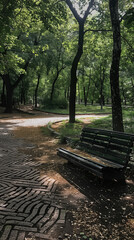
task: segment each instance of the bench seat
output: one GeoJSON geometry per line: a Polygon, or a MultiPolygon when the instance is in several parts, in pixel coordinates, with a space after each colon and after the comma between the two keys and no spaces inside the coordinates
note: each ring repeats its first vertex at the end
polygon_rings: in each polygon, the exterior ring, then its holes
{"type": "Polygon", "coordinates": [[[58,151],[58,155],[63,157],[74,164],[83,168],[84,168],[94,174],[104,179],[110,180],[114,178],[114,179],[116,178],[118,180],[124,179],[124,166],[120,165],[121,164],[116,164],[106,160],[107,159],[100,158],[96,159],[96,161],[91,160],[90,157],[88,158],[83,157],[79,155],[73,153],[65,149],[61,148],[59,148],[58,151]],[[98,160],[100,161],[97,161],[98,160]]]}
{"type": "Polygon", "coordinates": [[[85,151],[89,153],[89,157],[85,157],[81,156],[62,148],[59,148],[57,153],[58,155],[63,157],[74,164],[84,168],[94,174],[104,179],[111,180],[123,180],[124,182],[124,174],[129,161],[131,156],[134,139],[134,135],[132,134],[128,134],[119,132],[103,130],[101,129],[83,128],[80,139],[79,143],[78,148],[85,151]]]}

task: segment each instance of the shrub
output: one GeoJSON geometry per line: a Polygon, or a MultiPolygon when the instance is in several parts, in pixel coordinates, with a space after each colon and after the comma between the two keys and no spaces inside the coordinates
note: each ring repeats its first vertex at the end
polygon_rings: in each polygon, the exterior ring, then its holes
{"type": "Polygon", "coordinates": [[[68,107],[68,103],[66,99],[64,98],[59,98],[61,97],[57,98],[56,98],[51,101],[49,98],[45,97],[43,100],[42,104],[44,108],[51,109],[57,108],[62,109],[67,109],[68,107]]]}

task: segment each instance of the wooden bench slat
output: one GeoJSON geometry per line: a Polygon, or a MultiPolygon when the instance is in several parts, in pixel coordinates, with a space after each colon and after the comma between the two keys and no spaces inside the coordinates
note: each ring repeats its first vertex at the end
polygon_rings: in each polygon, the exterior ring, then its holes
{"type": "Polygon", "coordinates": [[[119,132],[100,129],[84,128],[83,128],[79,144],[80,149],[84,150],[90,154],[89,158],[83,158],[85,157],[70,152],[64,149],[59,149],[57,154],[65,158],[75,164],[88,170],[94,174],[105,179],[116,179],[124,180],[124,172],[126,168],[131,155],[134,139],[134,134],[128,134],[119,132]],[[90,155],[92,154],[93,156],[90,155]]]}
{"type": "MultiPolygon", "coordinates": [[[[74,161],[76,161],[79,165],[79,162],[83,163],[83,165],[88,166],[88,165],[93,168],[96,168],[96,166],[95,162],[94,162],[90,160],[90,161],[87,159],[78,155],[68,151],[64,149],[60,148],[59,154],[57,155],[61,155],[63,156],[67,159],[74,161]]],[[[97,168],[98,166],[99,170],[101,170],[104,168],[100,165],[102,164],[97,164],[97,168]]],[[[105,167],[107,167],[106,164],[105,167]]]]}
{"type": "Polygon", "coordinates": [[[116,138],[108,136],[97,135],[93,133],[90,133],[82,132],[81,137],[85,137],[93,139],[100,140],[107,142],[115,143],[121,145],[121,146],[125,146],[129,148],[133,146],[133,141],[129,139],[130,140],[123,139],[125,140],[118,138],[116,138]]]}
{"type": "Polygon", "coordinates": [[[119,164],[126,165],[128,161],[129,158],[126,156],[116,156],[118,155],[112,152],[110,152],[110,151],[106,153],[104,149],[105,148],[98,148],[97,146],[93,146],[90,148],[89,149],[89,145],[85,143],[79,143],[79,145],[83,147],[84,150],[87,150],[85,151],[94,155],[97,156],[104,158],[105,158],[119,164]],[[110,154],[112,153],[112,155],[110,154]]]}
{"type": "Polygon", "coordinates": [[[95,168],[96,164],[102,167],[110,167],[118,169],[123,169],[124,167],[122,165],[113,163],[113,162],[107,160],[102,158],[94,158],[94,160],[91,159],[89,154],[89,158],[86,158],[77,154],[71,152],[65,149],[61,148],[59,148],[60,152],[58,155],[61,155],[66,157],[68,158],[72,157],[70,158],[77,158],[78,161],[84,160],[87,164],[89,161],[89,163],[91,162],[95,168]],[[101,161],[98,161],[99,160],[101,161]]]}
{"type": "Polygon", "coordinates": [[[97,138],[97,140],[95,139],[88,138],[82,135],[83,136],[79,139],[83,142],[87,142],[91,144],[102,146],[106,147],[107,148],[112,150],[116,150],[120,152],[123,152],[129,154],[131,151],[130,147],[126,146],[117,145],[116,143],[116,145],[112,143],[110,143],[107,141],[98,140],[97,138]]]}
{"type": "Polygon", "coordinates": [[[81,157],[78,155],[61,148],[59,148],[57,153],[60,157],[61,156],[70,161],[74,164],[81,167],[85,168],[89,171],[95,175],[99,176],[97,177],[105,178],[109,179],[109,180],[114,177],[119,178],[118,174],[119,172],[123,173],[124,168],[120,165],[117,169],[117,166],[113,167],[110,167],[106,165],[106,164],[102,166],[97,163],[96,165],[92,160],[81,157]]]}
{"type": "Polygon", "coordinates": [[[83,130],[81,131],[86,132],[90,132],[102,135],[116,137],[114,138],[118,137],[117,138],[129,140],[134,141],[134,134],[129,134],[120,132],[107,130],[97,129],[91,128],[93,129],[89,128],[83,128],[83,130]]]}

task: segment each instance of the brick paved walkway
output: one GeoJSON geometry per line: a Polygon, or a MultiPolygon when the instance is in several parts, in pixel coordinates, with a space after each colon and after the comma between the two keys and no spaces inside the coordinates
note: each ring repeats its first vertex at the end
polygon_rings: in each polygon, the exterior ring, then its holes
{"type": "MultiPolygon", "coordinates": [[[[33,145],[21,140],[14,138],[12,128],[15,126],[20,126],[43,125],[49,121],[49,118],[36,119],[36,122],[29,119],[15,119],[13,115],[10,119],[4,117],[0,122],[0,240],[71,240],[86,239],[84,235],[82,238],[81,232],[87,235],[88,239],[99,240],[122,240],[130,240],[134,239],[133,235],[134,223],[133,209],[134,205],[134,179],[133,169],[131,165],[129,173],[126,177],[126,186],[114,185],[109,187],[102,184],[95,180],[95,178],[91,176],[84,176],[79,170],[74,168],[71,170],[65,166],[60,173],[65,179],[79,190],[78,195],[72,191],[69,199],[65,197],[58,188],[59,184],[56,180],[45,175],[41,174],[38,167],[40,163],[32,161],[31,157],[19,151],[19,149],[29,148],[28,149],[35,147],[33,145]],[[82,196],[80,197],[81,192],[82,196]]],[[[62,187],[68,189],[66,184],[62,187]]]]}
{"type": "Polygon", "coordinates": [[[56,226],[64,226],[65,222],[66,211],[62,205],[61,195],[56,194],[56,188],[57,184],[55,180],[50,178],[45,175],[40,175],[40,173],[37,169],[38,163],[31,162],[26,155],[19,152],[18,149],[23,147],[32,147],[32,145],[27,145],[23,141],[16,139],[12,136],[12,132],[7,129],[11,127],[3,124],[0,125],[0,240],[13,240],[36,239],[46,239],[50,240],[55,238],[51,238],[51,234],[56,226]]]}

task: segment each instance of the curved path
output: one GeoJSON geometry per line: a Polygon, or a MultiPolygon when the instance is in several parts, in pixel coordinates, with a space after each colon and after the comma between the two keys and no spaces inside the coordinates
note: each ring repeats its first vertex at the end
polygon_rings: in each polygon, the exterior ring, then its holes
{"type": "MultiPolygon", "coordinates": [[[[81,189],[82,194],[81,199],[84,199],[84,204],[80,206],[80,195],[71,195],[71,199],[70,203],[58,189],[58,183],[53,177],[51,178],[39,171],[38,167],[40,163],[32,161],[29,156],[19,151],[20,148],[33,148],[33,145],[19,139],[19,140],[13,136],[13,128],[20,126],[41,126],[51,122],[67,119],[67,116],[62,116],[51,114],[38,113],[34,116],[19,115],[19,114],[7,116],[8,115],[1,115],[0,120],[0,240],[68,240],[74,240],[83,239],[83,236],[72,236],[71,227],[72,222],[69,220],[71,212],[68,212],[69,206],[73,209],[75,218],[76,228],[76,232],[79,232],[79,218],[83,219],[81,227],[85,222],[84,231],[88,230],[89,234],[89,238],[94,239],[104,240],[102,239],[117,240],[122,239],[133,240],[133,228],[134,224],[133,217],[133,192],[134,187],[133,174],[127,179],[126,186],[116,186],[111,188],[95,183],[94,178],[82,179],[79,172],[73,175],[73,181],[75,186],[79,189],[84,186],[86,186],[86,193],[81,189]],[[76,208],[72,208],[75,206],[75,198],[77,202],[76,208]],[[84,185],[80,182],[84,180],[84,185]]],[[[71,170],[66,177],[70,180],[72,176],[71,170]]],[[[80,118],[87,117],[86,115],[82,116],[79,116],[80,118]]],[[[100,119],[100,115],[95,117],[100,119]]],[[[93,115],[89,115],[88,117],[93,117],[93,115]]],[[[65,184],[64,188],[68,188],[65,184]]],[[[73,227],[75,229],[75,223],[73,227]]]]}
{"type": "MultiPolygon", "coordinates": [[[[54,236],[53,232],[58,229],[61,229],[65,224],[66,211],[63,202],[62,197],[56,192],[57,182],[45,175],[40,175],[40,172],[36,169],[39,163],[35,163],[29,160],[28,156],[19,152],[19,148],[29,148],[33,146],[15,138],[12,133],[13,127],[24,126],[39,126],[46,125],[49,121],[53,122],[68,118],[67,116],[63,116],[43,114],[41,117],[36,116],[29,119],[27,118],[20,118],[12,116],[12,118],[3,118],[0,122],[0,240],[5,240],[46,239],[46,240],[63,239],[63,237],[54,236]]],[[[70,239],[69,237],[65,239],[70,239]]]]}
{"type": "Polygon", "coordinates": [[[34,163],[28,159],[28,156],[19,152],[17,149],[27,147],[33,147],[29,143],[29,145],[20,140],[14,138],[10,129],[12,125],[11,122],[6,124],[0,124],[0,240],[13,240],[36,239],[55,239],[50,236],[52,231],[55,224],[61,225],[65,223],[65,209],[62,207],[61,200],[59,204],[58,196],[56,196],[56,188],[57,184],[54,179],[52,179],[43,174],[42,177],[37,169],[38,163],[34,163]]]}

